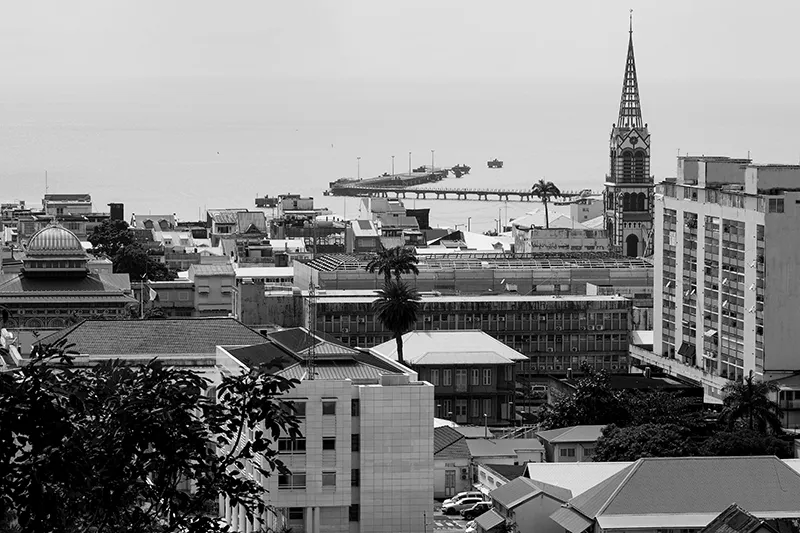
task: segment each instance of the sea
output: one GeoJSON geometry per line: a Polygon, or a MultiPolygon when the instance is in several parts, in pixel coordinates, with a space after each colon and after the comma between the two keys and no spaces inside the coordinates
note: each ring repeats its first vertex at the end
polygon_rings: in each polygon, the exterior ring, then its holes
{"type": "MultiPolygon", "coordinates": [[[[23,200],[38,206],[44,193],[91,193],[96,211],[105,211],[109,202],[124,203],[125,213],[176,214],[181,220],[198,220],[211,208],[253,208],[255,197],[291,193],[314,196],[316,205],[329,208],[338,216],[350,219],[358,214],[360,199],[322,196],[329,183],[341,177],[372,177],[387,172],[406,172],[410,166],[467,164],[473,168],[467,176],[439,183],[452,188],[477,185],[501,188],[529,188],[542,177],[565,189],[602,189],[608,165],[609,132],[618,112],[620,85],[588,80],[504,80],[497,75],[465,80],[419,79],[411,75],[391,80],[358,80],[175,78],[73,80],[9,83],[0,88],[0,202],[23,200]],[[495,158],[505,161],[503,169],[487,169],[486,161],[495,158]]],[[[677,154],[746,156],[749,151],[760,162],[797,163],[800,153],[795,126],[800,120],[796,82],[774,84],[765,99],[758,80],[714,81],[667,79],[640,84],[643,113],[652,135],[652,169],[657,181],[674,174],[677,154]]],[[[431,225],[485,231],[538,207],[535,203],[407,199],[408,208],[431,208],[431,225]]]]}

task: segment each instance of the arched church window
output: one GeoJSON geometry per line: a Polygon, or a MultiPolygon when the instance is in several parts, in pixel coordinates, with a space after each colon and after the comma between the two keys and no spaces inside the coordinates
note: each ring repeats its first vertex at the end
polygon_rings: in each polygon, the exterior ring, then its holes
{"type": "Polygon", "coordinates": [[[622,210],[626,212],[632,210],[631,203],[631,197],[630,193],[624,193],[623,200],[622,210]]]}
{"type": "Polygon", "coordinates": [[[638,193],[637,198],[637,210],[640,211],[645,211],[647,210],[646,205],[646,197],[644,193],[638,193]]]}
{"type": "Polygon", "coordinates": [[[634,179],[637,181],[645,181],[645,152],[641,150],[637,150],[634,156],[634,179]]]}
{"type": "Polygon", "coordinates": [[[633,153],[629,150],[624,150],[622,156],[622,177],[623,181],[630,181],[633,176],[633,153]]]}

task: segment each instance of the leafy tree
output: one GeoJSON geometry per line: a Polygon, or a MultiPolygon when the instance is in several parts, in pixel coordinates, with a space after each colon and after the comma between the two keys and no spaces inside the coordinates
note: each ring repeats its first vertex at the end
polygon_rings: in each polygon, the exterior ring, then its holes
{"type": "Polygon", "coordinates": [[[382,289],[378,291],[378,298],[372,303],[377,318],[384,327],[393,333],[396,343],[399,363],[404,364],[402,335],[413,328],[416,322],[421,299],[419,293],[401,280],[387,282],[382,289]]]}
{"type": "Polygon", "coordinates": [[[736,431],[719,431],[705,441],[700,448],[699,455],[714,456],[740,456],[763,455],[774,455],[784,459],[793,457],[789,443],[772,435],[766,435],[747,429],[741,429],[736,431]]]}
{"type": "Polygon", "coordinates": [[[749,376],[744,378],[744,383],[730,382],[722,389],[725,396],[723,400],[723,409],[720,415],[720,421],[726,424],[729,431],[740,423],[745,424],[750,431],[756,430],[764,435],[770,432],[778,434],[782,433],[781,415],[782,411],[779,405],[769,398],[769,394],[778,390],[778,385],[773,382],[756,381],[751,371],[749,376]]]}
{"type": "Polygon", "coordinates": [[[104,220],[100,225],[95,227],[92,234],[88,236],[88,241],[93,245],[93,253],[96,255],[104,254],[112,258],[116,256],[123,248],[134,243],[133,233],[130,231],[129,226],[126,222],[119,220],[104,220]]]}
{"type": "Polygon", "coordinates": [[[140,244],[134,243],[122,248],[114,259],[114,272],[119,273],[128,273],[131,279],[135,281],[142,280],[146,274],[148,280],[157,281],[169,281],[176,278],[177,274],[169,269],[166,265],[152,258],[140,244]]]}
{"type": "Polygon", "coordinates": [[[365,267],[366,271],[372,273],[377,271],[379,275],[383,275],[386,283],[390,282],[393,274],[399,282],[402,274],[408,274],[413,273],[418,276],[419,272],[417,265],[418,259],[412,250],[399,246],[387,249],[381,245],[381,248],[372,258],[365,267]]]}
{"type": "Polygon", "coordinates": [[[626,409],[628,413],[627,425],[660,424],[671,424],[690,429],[696,434],[705,431],[708,425],[705,420],[701,405],[689,398],[682,397],[666,391],[657,390],[653,391],[635,391],[625,394],[626,409]]]}
{"type": "Polygon", "coordinates": [[[544,206],[546,219],[546,228],[549,228],[549,213],[548,204],[551,198],[558,196],[562,193],[557,186],[552,181],[548,181],[544,179],[540,179],[539,182],[535,183],[532,188],[532,192],[540,199],[544,206]]]}
{"type": "Polygon", "coordinates": [[[625,394],[611,388],[609,375],[603,370],[597,372],[587,364],[583,363],[580,370],[585,374],[577,380],[575,393],[555,399],[555,403],[545,405],[540,414],[541,428],[546,429],[551,429],[576,425],[627,424],[629,416],[627,409],[625,394]]]}
{"type": "Polygon", "coordinates": [[[673,424],[662,424],[649,423],[640,425],[625,427],[619,427],[612,424],[603,429],[602,436],[597,442],[593,461],[634,461],[643,457],[681,457],[695,455],[697,448],[692,439],[691,429],[673,424]]]}
{"type": "Polygon", "coordinates": [[[30,363],[15,372],[0,374],[0,508],[6,512],[6,526],[14,517],[23,531],[198,533],[227,531],[214,512],[220,494],[243,506],[249,518],[265,511],[264,489],[244,472],[250,467],[265,477],[287,471],[270,445],[283,431],[291,437],[299,436],[298,421],[279,397],[298,382],[261,372],[224,378],[217,389],[217,398],[207,394],[209,381],[189,370],[163,366],[156,360],[133,367],[116,360],[85,369],[74,368],[69,346],[62,341],[52,346],[38,346],[30,363]],[[193,491],[182,490],[185,482],[191,482],[193,491]]]}

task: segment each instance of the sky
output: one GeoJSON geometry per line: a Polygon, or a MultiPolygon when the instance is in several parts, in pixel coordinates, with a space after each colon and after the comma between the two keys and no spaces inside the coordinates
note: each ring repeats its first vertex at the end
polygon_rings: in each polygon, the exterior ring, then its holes
{"type": "Polygon", "coordinates": [[[652,81],[681,79],[689,81],[751,79],[771,80],[798,79],[800,73],[786,58],[800,47],[800,32],[796,32],[800,3],[793,1],[755,2],[744,0],[600,1],[594,0],[549,2],[464,0],[341,0],[253,1],[185,0],[32,0],[21,2],[6,0],[0,3],[0,65],[7,83],[25,85],[46,78],[56,85],[119,78],[202,77],[249,77],[273,79],[353,80],[387,80],[420,77],[456,79],[610,79],[616,82],[621,77],[620,40],[628,28],[628,10],[632,7],[637,48],[648,60],[640,65],[640,77],[652,81]]]}

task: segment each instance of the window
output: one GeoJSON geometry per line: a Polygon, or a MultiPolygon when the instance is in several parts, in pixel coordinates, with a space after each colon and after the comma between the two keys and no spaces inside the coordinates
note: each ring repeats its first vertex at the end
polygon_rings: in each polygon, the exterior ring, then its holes
{"type": "Polygon", "coordinates": [[[351,415],[352,417],[356,417],[360,416],[360,400],[358,399],[355,399],[351,400],[351,415]]]}
{"type": "Polygon", "coordinates": [[[584,448],[584,452],[583,454],[584,458],[591,458],[594,454],[594,448],[584,448]]]}
{"type": "Polygon", "coordinates": [[[356,487],[360,486],[360,469],[356,468],[355,469],[351,469],[351,486],[356,487]]]}
{"type": "Polygon", "coordinates": [[[322,443],[322,449],[325,450],[335,450],[336,448],[336,441],[335,437],[324,437],[322,443]]]}
{"type": "Polygon", "coordinates": [[[293,521],[304,520],[304,508],[300,507],[293,507],[289,508],[288,515],[288,520],[293,521]]]}
{"type": "Polygon", "coordinates": [[[451,386],[452,382],[452,371],[449,369],[445,369],[443,372],[443,386],[451,386]]]}
{"type": "Polygon", "coordinates": [[[432,369],[431,372],[431,384],[435,386],[439,386],[439,370],[437,369],[432,369]]]}
{"type": "Polygon", "coordinates": [[[472,399],[472,415],[473,417],[477,417],[481,416],[480,409],[480,400],[478,399],[472,399]]]}
{"type": "Polygon", "coordinates": [[[322,472],[322,487],[336,487],[336,472],[322,472]]]}
{"type": "Polygon", "coordinates": [[[358,522],[360,513],[359,504],[353,504],[349,506],[349,521],[352,522],[358,522]]]}
{"type": "Polygon", "coordinates": [[[359,452],[360,450],[360,434],[352,434],[351,437],[351,451],[354,452],[359,452]]]}
{"type": "Polygon", "coordinates": [[[784,198],[769,198],[768,203],[768,213],[784,213],[784,198]]]}
{"type": "Polygon", "coordinates": [[[292,414],[299,418],[306,418],[306,402],[291,401],[287,401],[286,404],[292,414]]]}
{"type": "Polygon", "coordinates": [[[480,385],[480,370],[476,368],[477,369],[472,369],[472,384],[473,386],[480,385]]]}
{"type": "Polygon", "coordinates": [[[491,385],[492,383],[492,370],[490,369],[484,369],[483,372],[483,385],[491,385]]]}
{"type": "Polygon", "coordinates": [[[573,448],[561,448],[560,451],[560,457],[575,457],[575,449],[573,448]]]}
{"type": "Polygon", "coordinates": [[[505,380],[509,382],[514,380],[513,379],[513,365],[506,365],[505,370],[505,380]]]}
{"type": "Polygon", "coordinates": [[[291,490],[306,489],[306,475],[303,471],[291,474],[282,474],[278,476],[278,486],[279,490],[291,490]]]}
{"type": "Polygon", "coordinates": [[[295,453],[302,454],[306,453],[306,438],[300,438],[292,439],[290,438],[278,438],[278,449],[279,453],[295,453]]]}
{"type": "Polygon", "coordinates": [[[457,390],[465,390],[467,386],[467,369],[456,369],[455,376],[455,383],[457,390]]]}
{"type": "Polygon", "coordinates": [[[336,401],[323,401],[322,404],[323,415],[336,415],[336,401]]]}

